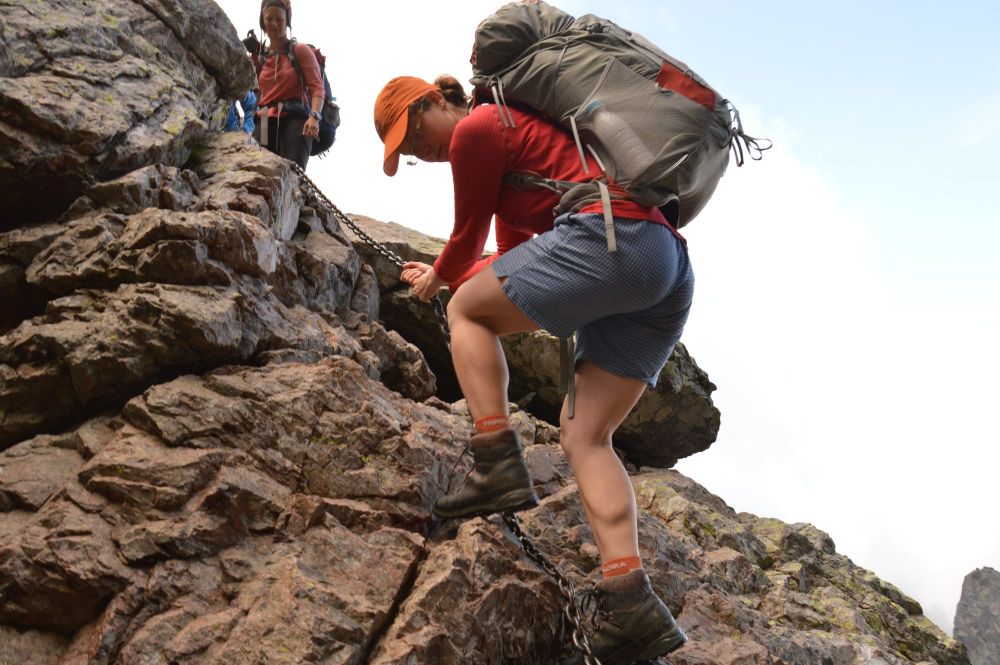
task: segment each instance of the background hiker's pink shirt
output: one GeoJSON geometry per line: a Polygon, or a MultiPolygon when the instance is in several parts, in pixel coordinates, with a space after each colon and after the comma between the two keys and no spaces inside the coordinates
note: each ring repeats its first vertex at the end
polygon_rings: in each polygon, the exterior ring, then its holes
{"type": "MultiPolygon", "coordinates": [[[[302,91],[298,74],[287,55],[282,53],[265,59],[258,80],[261,92],[259,103],[261,107],[281,101],[302,99],[306,91],[302,91]]],[[[312,48],[302,43],[296,43],[295,55],[300,66],[311,97],[326,97],[320,68],[312,48]]],[[[278,116],[278,108],[269,108],[268,117],[278,116]]],[[[310,100],[303,100],[309,106],[310,100]]]]}
{"type": "MultiPolygon", "coordinates": [[[[479,105],[456,126],[449,149],[454,184],[455,206],[455,224],[450,239],[434,264],[435,273],[454,290],[463,282],[505,252],[534,236],[552,229],[555,217],[553,210],[561,196],[544,188],[516,190],[505,183],[504,176],[511,171],[527,171],[552,179],[582,182],[588,181],[601,174],[596,162],[588,153],[589,174],[584,172],[576,145],[571,134],[554,121],[511,108],[516,127],[504,127],[496,105],[479,105]],[[498,254],[480,261],[494,215],[496,215],[496,238],[498,254]]],[[[632,201],[612,201],[613,214],[618,218],[637,219],[668,224],[658,208],[642,206],[632,201]]],[[[582,208],[581,213],[602,212],[601,203],[582,208]]]]}

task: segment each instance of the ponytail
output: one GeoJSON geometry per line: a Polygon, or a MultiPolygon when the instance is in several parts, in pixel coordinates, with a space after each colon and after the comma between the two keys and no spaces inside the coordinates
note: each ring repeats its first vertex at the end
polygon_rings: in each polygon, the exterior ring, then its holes
{"type": "Polygon", "coordinates": [[[468,100],[462,85],[455,77],[448,75],[441,75],[435,79],[434,84],[437,85],[442,95],[446,101],[454,105],[463,107],[467,106],[468,100]]]}

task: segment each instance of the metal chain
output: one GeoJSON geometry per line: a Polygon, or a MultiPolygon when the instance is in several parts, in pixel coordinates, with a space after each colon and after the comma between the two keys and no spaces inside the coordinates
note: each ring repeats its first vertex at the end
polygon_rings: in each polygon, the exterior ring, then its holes
{"type": "MultiPolygon", "coordinates": [[[[563,614],[573,627],[571,634],[572,644],[582,654],[584,665],[602,665],[593,653],[584,627],[582,614],[576,601],[574,584],[559,567],[548,559],[536,546],[522,528],[519,521],[514,513],[506,512],[501,515],[504,522],[516,538],[527,556],[547,574],[555,580],[564,599],[563,614]]],[[[357,236],[398,267],[402,267],[404,263],[403,259],[376,240],[336,207],[325,195],[298,164],[291,163],[292,167],[316,198],[341,222],[350,228],[357,236]]],[[[439,297],[435,295],[430,302],[438,317],[440,326],[450,350],[450,332],[444,307],[439,297]]]]}
{"type": "MultiPolygon", "coordinates": [[[[305,173],[304,169],[296,163],[291,162],[292,168],[318,200],[336,217],[338,221],[349,227],[354,234],[399,268],[403,266],[405,262],[401,257],[377,241],[337,207],[305,173]]],[[[439,296],[435,294],[431,299],[430,303],[438,318],[438,322],[450,352],[450,330],[448,324],[446,310],[439,296]]]]}
{"type": "Polygon", "coordinates": [[[546,573],[555,580],[564,598],[563,614],[572,626],[571,638],[574,646],[581,654],[585,665],[601,665],[600,661],[592,652],[589,639],[583,626],[583,619],[582,614],[576,601],[574,584],[557,565],[553,563],[536,547],[534,543],[522,529],[519,521],[514,513],[506,512],[501,515],[506,525],[518,540],[526,555],[540,567],[546,573]]]}

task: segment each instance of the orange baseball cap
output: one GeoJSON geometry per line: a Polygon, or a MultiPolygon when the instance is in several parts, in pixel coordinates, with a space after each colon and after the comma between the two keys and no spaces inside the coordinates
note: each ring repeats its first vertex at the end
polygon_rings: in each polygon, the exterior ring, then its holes
{"type": "Polygon", "coordinates": [[[394,176],[398,169],[399,155],[398,150],[408,130],[409,106],[429,92],[438,90],[438,86],[417,77],[401,76],[392,79],[383,88],[376,100],[374,108],[374,120],[376,130],[385,147],[383,169],[386,175],[394,176]]]}

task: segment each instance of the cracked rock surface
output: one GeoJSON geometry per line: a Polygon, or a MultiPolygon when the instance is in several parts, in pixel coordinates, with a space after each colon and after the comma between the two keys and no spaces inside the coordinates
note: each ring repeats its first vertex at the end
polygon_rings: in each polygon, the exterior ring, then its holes
{"type": "Polygon", "coordinates": [[[972,665],[994,665],[1000,662],[1000,572],[990,567],[983,567],[972,572],[965,578],[954,621],[954,636],[967,647],[972,665]]]}
{"type": "Polygon", "coordinates": [[[4,203],[0,216],[0,230],[48,219],[61,213],[90,185],[152,163],[181,166],[206,130],[221,128],[226,113],[225,99],[237,98],[254,85],[253,72],[236,32],[220,8],[210,0],[1,0],[3,20],[0,42],[0,198],[4,203]]]}

